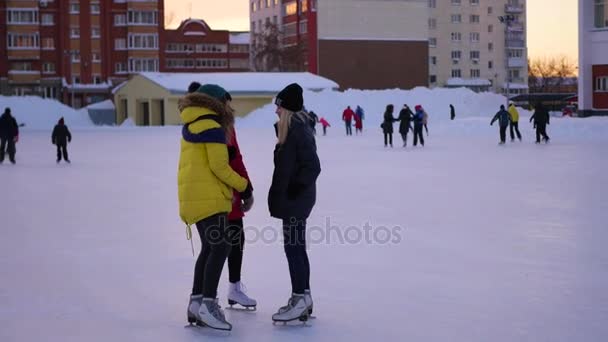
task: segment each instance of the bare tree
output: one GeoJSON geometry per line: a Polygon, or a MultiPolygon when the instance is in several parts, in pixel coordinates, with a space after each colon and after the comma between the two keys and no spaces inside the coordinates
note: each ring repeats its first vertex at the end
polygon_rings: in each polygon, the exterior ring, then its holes
{"type": "Polygon", "coordinates": [[[174,22],[175,18],[175,12],[171,11],[172,12],[167,12],[165,13],[164,22],[164,27],[168,27],[174,22]]]}
{"type": "Polygon", "coordinates": [[[283,41],[284,35],[276,24],[270,23],[266,23],[264,30],[253,34],[252,39],[252,51],[254,68],[258,71],[305,71],[306,53],[307,53],[305,45],[301,42],[287,46],[283,41]]]}
{"type": "Polygon", "coordinates": [[[537,58],[528,60],[529,80],[529,87],[532,92],[549,92],[552,88],[560,92],[567,79],[575,76],[576,67],[574,62],[566,56],[556,56],[558,57],[546,58],[537,58]]]}

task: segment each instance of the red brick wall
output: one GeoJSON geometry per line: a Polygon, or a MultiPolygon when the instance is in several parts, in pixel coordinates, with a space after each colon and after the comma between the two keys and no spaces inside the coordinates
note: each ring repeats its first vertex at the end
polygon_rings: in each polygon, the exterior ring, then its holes
{"type": "Polygon", "coordinates": [[[592,68],[592,72],[593,76],[592,78],[594,83],[592,89],[594,89],[593,96],[593,109],[608,109],[608,92],[600,92],[596,91],[596,78],[603,76],[608,77],[608,65],[594,65],[592,68]]]}

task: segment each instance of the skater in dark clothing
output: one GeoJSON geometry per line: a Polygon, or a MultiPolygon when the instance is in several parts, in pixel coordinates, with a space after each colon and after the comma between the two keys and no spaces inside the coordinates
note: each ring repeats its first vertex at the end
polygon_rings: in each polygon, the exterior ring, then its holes
{"type": "Polygon", "coordinates": [[[424,146],[423,130],[424,124],[425,111],[423,109],[421,105],[416,105],[415,108],[416,113],[415,113],[413,117],[414,127],[414,138],[413,145],[416,147],[419,139],[422,146],[424,146]]]}
{"type": "Polygon", "coordinates": [[[538,103],[533,114],[530,119],[530,122],[534,121],[534,127],[536,130],[536,143],[540,144],[542,138],[547,144],[550,139],[546,132],[546,127],[550,122],[550,116],[548,111],[542,103],[538,103]]]}
{"type": "Polygon", "coordinates": [[[57,148],[57,163],[61,163],[62,155],[65,162],[70,163],[70,161],[68,157],[67,144],[71,142],[72,136],[68,128],[64,122],[64,118],[61,118],[58,123],[54,128],[52,134],[52,142],[57,148]]]}
{"type": "Polygon", "coordinates": [[[352,135],[352,121],[356,115],[349,106],[348,106],[346,110],[343,113],[343,114],[342,118],[345,123],[346,129],[346,135],[352,135]]]}
{"type": "Polygon", "coordinates": [[[413,114],[410,108],[405,104],[403,108],[400,112],[398,119],[400,122],[399,129],[403,142],[403,147],[407,147],[407,138],[408,132],[412,129],[411,125],[413,114]]]}
{"type": "Polygon", "coordinates": [[[490,125],[494,125],[492,124],[497,120],[499,121],[500,131],[500,144],[505,144],[506,140],[506,130],[509,125],[510,121],[510,115],[505,109],[504,105],[500,105],[500,110],[493,118],[490,125]]]}
{"type": "Polygon", "coordinates": [[[16,152],[16,146],[15,146],[18,141],[19,134],[19,130],[18,125],[15,118],[11,114],[10,108],[6,108],[2,116],[0,116],[0,163],[4,162],[5,154],[8,154],[10,162],[14,165],[16,162],[15,158],[16,152]]]}
{"type": "Polygon", "coordinates": [[[310,124],[314,134],[316,135],[316,125],[319,121],[319,119],[317,115],[312,111],[308,112],[308,113],[310,120],[310,124]]]}
{"type": "Polygon", "coordinates": [[[453,105],[452,104],[448,105],[450,106],[450,114],[451,120],[454,120],[456,115],[455,113],[455,109],[453,105]]]}
{"type": "Polygon", "coordinates": [[[522,140],[522,136],[518,128],[519,114],[514,104],[511,101],[508,111],[509,112],[511,121],[510,122],[510,135],[512,143],[515,139],[514,131],[516,133],[519,140],[520,141],[522,140]]]}
{"type": "Polygon", "coordinates": [[[393,146],[393,142],[392,138],[393,132],[393,123],[398,120],[393,117],[394,106],[391,104],[387,106],[384,115],[384,119],[382,125],[384,136],[384,146],[386,147],[390,144],[391,149],[393,146]]]}
{"type": "Polygon", "coordinates": [[[287,258],[292,287],[290,293],[292,293],[287,305],[280,308],[272,317],[273,321],[286,322],[300,319],[307,320],[312,311],[313,304],[310,288],[310,266],[306,248],[306,221],[310,214],[316,201],[316,181],[321,171],[320,163],[317,153],[315,139],[310,128],[306,123],[308,119],[307,113],[302,110],[303,104],[302,88],[296,84],[290,84],[277,95],[275,103],[277,107],[276,113],[279,117],[277,142],[274,153],[274,170],[271,185],[268,196],[268,205],[271,216],[283,220],[284,250],[287,258]]]}

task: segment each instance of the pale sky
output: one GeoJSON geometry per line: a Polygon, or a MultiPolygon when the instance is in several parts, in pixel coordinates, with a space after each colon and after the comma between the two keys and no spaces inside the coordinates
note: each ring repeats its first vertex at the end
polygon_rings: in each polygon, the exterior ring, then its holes
{"type": "MultiPolygon", "coordinates": [[[[527,0],[528,12],[528,42],[529,54],[530,58],[559,55],[566,55],[576,61],[578,57],[578,0],[527,0]]],[[[191,17],[204,19],[213,29],[223,29],[245,31],[249,29],[249,0],[171,0],[165,2],[165,11],[168,15],[173,13],[174,17],[171,27],[177,26],[181,20],[191,17]]]]}

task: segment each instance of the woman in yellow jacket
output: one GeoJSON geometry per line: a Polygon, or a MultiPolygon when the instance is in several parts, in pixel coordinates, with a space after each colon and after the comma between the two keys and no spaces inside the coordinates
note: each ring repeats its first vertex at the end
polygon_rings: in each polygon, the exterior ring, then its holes
{"type": "Polygon", "coordinates": [[[518,125],[519,117],[519,113],[516,108],[513,102],[512,103],[511,101],[509,106],[508,111],[510,115],[510,135],[512,143],[515,140],[514,129],[520,142],[522,140],[522,136],[519,130],[518,125]]]}
{"type": "Polygon", "coordinates": [[[230,107],[226,90],[216,85],[203,85],[195,93],[189,94],[180,100],[179,106],[183,123],[178,176],[178,188],[180,216],[187,226],[189,239],[191,237],[190,226],[195,224],[201,238],[202,246],[195,266],[193,288],[187,311],[188,321],[221,330],[231,330],[232,326],[225,319],[223,312],[217,302],[217,289],[223,267],[230,249],[227,237],[227,215],[232,209],[233,189],[245,193],[252,191],[247,180],[239,175],[230,167],[227,146],[234,123],[233,111],[230,107]]]}

